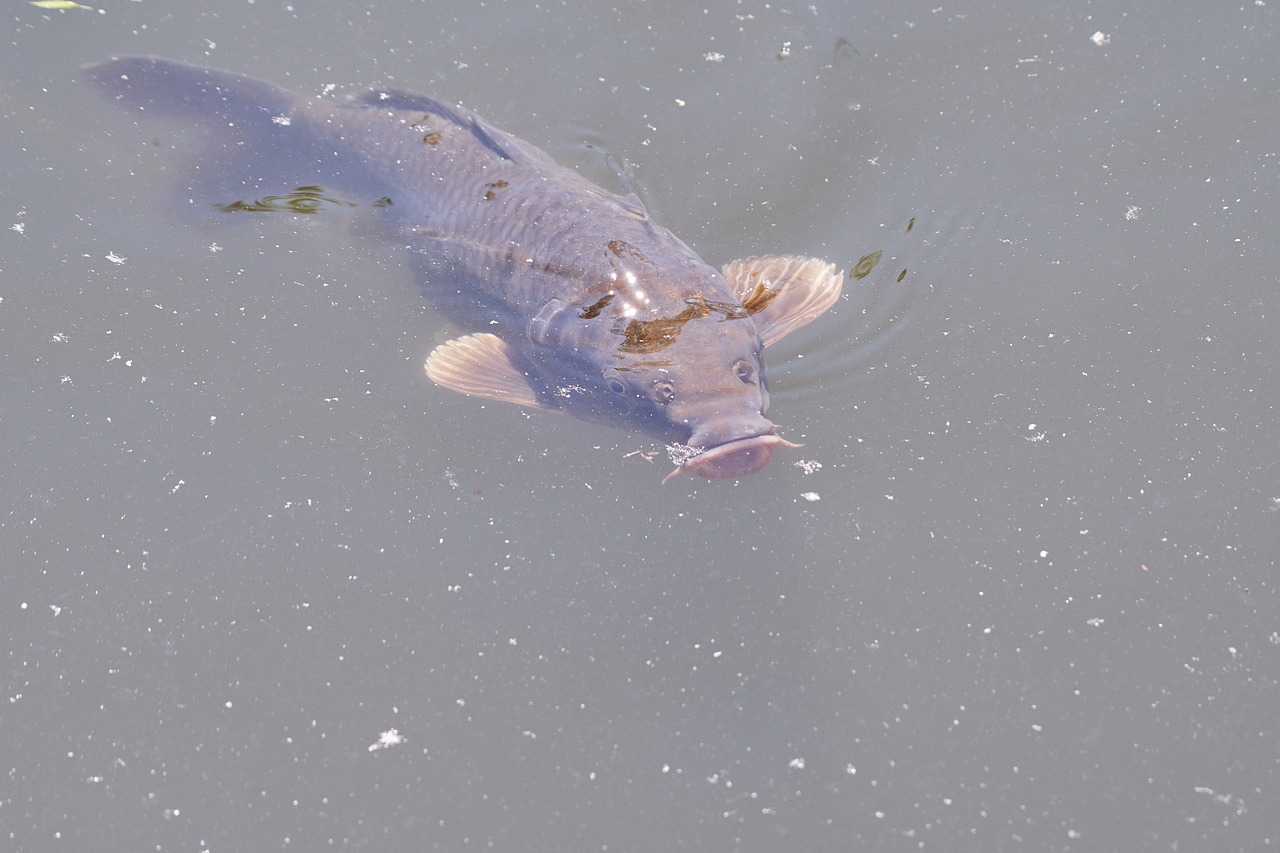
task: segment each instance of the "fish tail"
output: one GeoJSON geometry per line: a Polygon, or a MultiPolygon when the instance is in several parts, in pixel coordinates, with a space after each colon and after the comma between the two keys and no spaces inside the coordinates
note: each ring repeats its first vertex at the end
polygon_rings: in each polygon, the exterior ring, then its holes
{"type": "Polygon", "coordinates": [[[308,214],[355,206],[355,199],[372,200],[386,194],[360,158],[344,155],[339,142],[326,138],[327,123],[313,119],[312,101],[258,79],[150,56],[120,56],[82,68],[82,77],[121,106],[151,117],[174,119],[181,125],[172,132],[173,145],[186,153],[188,167],[181,185],[174,187],[176,206],[191,218],[211,223],[226,213],[281,211],[308,214]],[[188,128],[198,133],[186,136],[188,128]]]}
{"type": "Polygon", "coordinates": [[[219,71],[161,58],[146,56],[119,56],[81,68],[85,79],[122,104],[152,115],[188,118],[201,125],[236,122],[242,129],[260,123],[270,124],[273,116],[285,114],[296,99],[294,95],[269,83],[242,75],[219,71]]]}

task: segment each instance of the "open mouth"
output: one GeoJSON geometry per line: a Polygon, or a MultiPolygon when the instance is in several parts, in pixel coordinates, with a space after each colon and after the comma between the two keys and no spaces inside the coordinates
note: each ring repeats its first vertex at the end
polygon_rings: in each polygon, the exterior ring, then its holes
{"type": "Polygon", "coordinates": [[[785,440],[774,434],[767,434],[727,442],[709,449],[687,460],[663,479],[663,484],[686,470],[710,479],[740,478],[755,473],[768,465],[777,446],[796,448],[803,446],[785,440]]]}

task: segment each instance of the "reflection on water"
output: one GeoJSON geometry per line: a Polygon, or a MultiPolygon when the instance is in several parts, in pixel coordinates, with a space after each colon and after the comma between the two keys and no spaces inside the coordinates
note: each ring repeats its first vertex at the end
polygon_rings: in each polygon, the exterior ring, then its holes
{"type": "Polygon", "coordinates": [[[312,185],[299,187],[288,193],[277,195],[269,195],[254,201],[237,200],[229,203],[215,204],[215,209],[224,213],[259,212],[280,212],[294,214],[315,214],[328,207],[357,207],[355,203],[327,195],[325,189],[319,186],[312,185]]]}

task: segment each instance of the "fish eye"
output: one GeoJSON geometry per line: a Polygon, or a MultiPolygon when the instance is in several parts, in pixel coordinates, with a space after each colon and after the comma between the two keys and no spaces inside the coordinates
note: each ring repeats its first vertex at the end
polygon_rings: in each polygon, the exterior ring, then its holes
{"type": "Polygon", "coordinates": [[[669,402],[674,396],[674,386],[670,381],[664,380],[660,380],[654,384],[655,396],[659,402],[664,404],[669,402]]]}
{"type": "Polygon", "coordinates": [[[623,382],[617,378],[613,378],[608,380],[606,384],[610,391],[621,396],[625,391],[625,386],[623,382]]]}
{"type": "Polygon", "coordinates": [[[738,378],[745,383],[751,383],[754,379],[755,372],[751,363],[744,359],[738,359],[733,366],[733,371],[738,378]]]}

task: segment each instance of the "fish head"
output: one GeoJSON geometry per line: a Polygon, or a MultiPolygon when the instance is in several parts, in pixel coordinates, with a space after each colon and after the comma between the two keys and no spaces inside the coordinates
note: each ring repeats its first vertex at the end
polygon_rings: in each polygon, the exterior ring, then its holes
{"type": "MultiPolygon", "coordinates": [[[[498,336],[487,333],[470,334],[435,348],[425,366],[432,380],[455,391],[520,405],[562,411],[577,418],[645,432],[672,444],[680,465],[667,479],[685,471],[716,479],[744,477],[765,467],[778,446],[798,447],[777,436],[774,424],[766,417],[769,405],[761,338],[750,321],[737,318],[720,323],[703,316],[683,323],[679,335],[663,331],[661,347],[632,327],[629,339],[618,324],[574,324],[572,333],[551,334],[557,324],[531,328],[529,349],[519,350],[498,336]]],[[[581,316],[570,306],[556,306],[537,315],[544,319],[566,314],[581,316]]]]}
{"type": "Polygon", "coordinates": [[[674,444],[673,451],[681,461],[673,475],[686,471],[713,479],[738,478],[754,473],[768,465],[777,446],[796,446],[777,436],[775,426],[767,417],[769,401],[762,341],[749,317],[710,310],[696,297],[680,308],[650,319],[631,320],[610,330],[616,341],[611,348],[597,349],[608,354],[601,378],[610,409],[617,414],[626,413],[631,424],[674,444]]]}
{"type": "Polygon", "coordinates": [[[740,478],[766,468],[778,446],[799,446],[778,437],[774,423],[768,419],[769,397],[762,343],[750,319],[711,315],[688,324],[674,358],[679,367],[674,378],[668,381],[670,399],[666,406],[666,417],[676,431],[686,435],[672,451],[680,463],[667,479],[687,471],[712,479],[740,478]]]}
{"type": "Polygon", "coordinates": [[[767,466],[778,446],[799,447],[779,437],[768,416],[769,400],[763,351],[766,346],[825,311],[839,294],[841,278],[829,264],[789,256],[753,258],[727,265],[723,275],[709,268],[688,251],[687,263],[653,264],[630,244],[609,244],[611,270],[572,298],[553,297],[530,319],[524,335],[532,345],[542,389],[557,398],[551,406],[581,418],[640,430],[668,442],[679,463],[672,476],[686,471],[713,479],[742,478],[767,466]]]}

